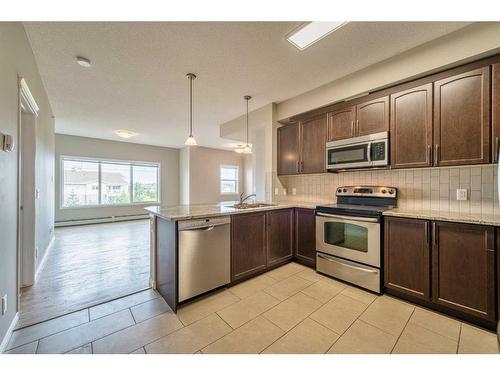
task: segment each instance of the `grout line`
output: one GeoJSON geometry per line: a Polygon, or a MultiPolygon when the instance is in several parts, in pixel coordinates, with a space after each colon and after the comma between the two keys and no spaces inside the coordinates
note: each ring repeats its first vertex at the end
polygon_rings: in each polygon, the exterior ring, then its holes
{"type": "Polygon", "coordinates": [[[130,307],[128,308],[130,315],[131,315],[134,322],[134,325],[137,325],[137,322],[135,318],[133,313],[132,312],[132,311],[130,307]]]}
{"type": "Polygon", "coordinates": [[[413,310],[409,317],[408,318],[403,328],[397,338],[397,339],[394,344],[390,352],[390,354],[393,354],[393,352],[403,333],[411,319],[416,309],[416,306],[413,306],[413,310]]]}
{"type": "Polygon", "coordinates": [[[462,332],[463,324],[464,323],[460,322],[460,326],[458,339],[457,348],[456,354],[459,354],[460,343],[461,341],[461,336],[462,332]]]}

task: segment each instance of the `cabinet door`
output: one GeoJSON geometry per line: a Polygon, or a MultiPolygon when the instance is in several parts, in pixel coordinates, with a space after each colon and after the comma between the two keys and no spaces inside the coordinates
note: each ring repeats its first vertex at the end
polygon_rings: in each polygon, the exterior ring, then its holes
{"type": "Polygon", "coordinates": [[[384,256],[385,265],[384,276],[384,284],[386,288],[395,290],[401,293],[415,297],[426,301],[430,301],[430,234],[429,230],[430,222],[425,220],[385,217],[385,233],[384,256]]]}
{"type": "Polygon", "coordinates": [[[428,84],[390,95],[391,117],[390,115],[391,168],[407,168],[432,166],[432,84],[428,84]]]}
{"type": "Polygon", "coordinates": [[[271,266],[291,259],[293,255],[292,229],[293,225],[293,209],[283,209],[279,210],[267,211],[267,266],[271,266]]]}
{"type": "Polygon", "coordinates": [[[330,141],[339,140],[354,137],[354,130],[356,111],[356,107],[348,107],[329,113],[328,116],[328,132],[327,139],[330,143],[330,141]]]}
{"type": "Polygon", "coordinates": [[[375,133],[387,131],[389,130],[389,99],[387,96],[363,103],[356,106],[356,113],[355,136],[362,136],[375,133]]]}
{"type": "Polygon", "coordinates": [[[278,128],[277,133],[278,160],[277,161],[278,175],[290,175],[299,173],[300,153],[299,147],[300,133],[300,127],[298,123],[278,128]]]}
{"type": "Polygon", "coordinates": [[[295,255],[299,260],[309,265],[314,267],[316,263],[316,218],[314,209],[296,208],[295,213],[294,232],[295,230],[295,244],[294,242],[295,255]]]}
{"type": "Polygon", "coordinates": [[[302,121],[301,124],[301,164],[300,173],[321,173],[326,171],[326,158],[325,154],[326,138],[326,131],[327,127],[326,120],[327,118],[325,113],[302,121]]]}
{"type": "Polygon", "coordinates": [[[495,320],[495,290],[496,286],[495,269],[494,228],[486,226],[443,222],[433,222],[433,302],[463,312],[491,320],[495,320]]]}
{"type": "Polygon", "coordinates": [[[499,161],[500,143],[500,62],[492,66],[492,159],[495,164],[499,161]]]}
{"type": "Polygon", "coordinates": [[[490,134],[489,120],[490,104],[490,92],[489,83],[490,68],[486,67],[434,82],[434,142],[435,164],[440,166],[487,163],[490,161],[490,148],[489,144],[490,134]]]}
{"type": "Polygon", "coordinates": [[[254,213],[233,215],[231,221],[231,281],[242,279],[266,269],[266,212],[259,212],[254,213]]]}

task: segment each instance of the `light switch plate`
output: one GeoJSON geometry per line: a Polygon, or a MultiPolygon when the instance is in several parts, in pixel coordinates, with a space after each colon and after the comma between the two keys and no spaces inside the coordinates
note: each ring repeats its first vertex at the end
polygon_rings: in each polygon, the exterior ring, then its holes
{"type": "Polygon", "coordinates": [[[459,201],[466,201],[467,199],[467,189],[456,189],[456,199],[459,201]]]}
{"type": "Polygon", "coordinates": [[[275,188],[274,193],[275,195],[279,195],[279,189],[277,188],[275,188]]]}
{"type": "Polygon", "coordinates": [[[287,189],[283,189],[283,195],[286,196],[287,194],[287,189]]]}

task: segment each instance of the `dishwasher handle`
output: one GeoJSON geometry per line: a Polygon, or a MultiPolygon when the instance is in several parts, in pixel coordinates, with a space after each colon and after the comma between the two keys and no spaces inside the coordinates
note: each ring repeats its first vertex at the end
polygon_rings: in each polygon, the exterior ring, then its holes
{"type": "Polygon", "coordinates": [[[229,225],[227,224],[213,224],[213,225],[198,227],[189,228],[179,229],[181,231],[209,231],[213,230],[216,226],[229,225]]]}
{"type": "Polygon", "coordinates": [[[198,219],[192,220],[180,221],[178,225],[178,231],[210,231],[217,227],[225,225],[229,225],[231,221],[229,217],[215,217],[217,218],[198,219]]]}

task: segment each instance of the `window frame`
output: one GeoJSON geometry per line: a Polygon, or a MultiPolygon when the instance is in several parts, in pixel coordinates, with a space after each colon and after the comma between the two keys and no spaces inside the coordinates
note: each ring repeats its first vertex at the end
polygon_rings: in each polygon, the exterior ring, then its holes
{"type": "Polygon", "coordinates": [[[235,165],[221,164],[219,167],[219,187],[220,195],[235,195],[239,194],[239,189],[240,185],[239,181],[240,177],[239,172],[239,166],[235,165]],[[236,171],[236,180],[224,179],[222,179],[222,170],[223,168],[230,169],[235,169],[236,171]],[[225,181],[235,181],[236,185],[235,193],[231,192],[223,192],[222,189],[222,182],[225,181]]]}
{"type": "Polygon", "coordinates": [[[60,155],[59,160],[59,210],[67,210],[93,208],[102,208],[123,207],[138,206],[161,205],[161,163],[157,162],[136,161],[119,159],[97,158],[86,157],[66,155],[60,155]],[[98,205],[67,206],[64,205],[64,161],[89,162],[97,163],[98,167],[98,205]],[[101,165],[102,163],[107,164],[115,164],[128,165],[130,169],[130,186],[129,188],[130,202],[127,203],[111,204],[102,203],[101,189],[102,181],[102,170],[101,165]],[[157,167],[157,201],[139,202],[133,202],[133,166],[157,167]]]}

